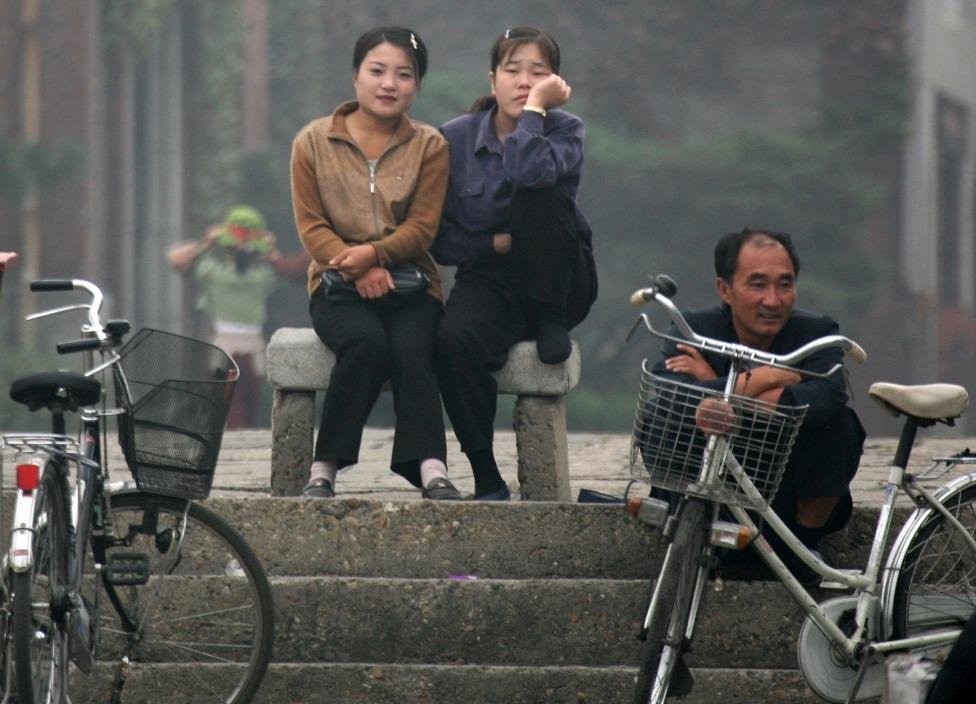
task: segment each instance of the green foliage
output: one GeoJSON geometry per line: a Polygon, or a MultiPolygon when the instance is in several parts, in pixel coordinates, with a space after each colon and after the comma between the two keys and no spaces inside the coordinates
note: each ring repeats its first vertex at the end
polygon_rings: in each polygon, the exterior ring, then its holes
{"type": "Polygon", "coordinates": [[[210,0],[187,7],[191,13],[195,30],[191,40],[192,63],[202,68],[189,85],[190,102],[193,107],[187,138],[190,145],[191,167],[189,171],[190,189],[193,196],[190,200],[192,231],[199,231],[208,224],[218,220],[241,186],[241,165],[244,153],[240,142],[243,70],[243,43],[245,31],[240,11],[240,3],[235,0],[210,0]]]}
{"type": "Polygon", "coordinates": [[[416,118],[434,125],[439,125],[467,111],[476,98],[487,92],[488,82],[484,75],[476,75],[470,72],[464,72],[456,71],[431,71],[423,81],[421,93],[418,97],[411,112],[416,118]]]}
{"type": "MultiPolygon", "coordinates": [[[[0,346],[0,378],[6,380],[7,384],[17,378],[33,372],[55,370],[65,368],[65,359],[52,352],[42,351],[12,347],[7,342],[0,346]]],[[[44,432],[50,432],[50,417],[45,413],[31,413],[25,407],[10,400],[5,393],[0,405],[0,431],[19,431],[34,430],[44,432]]]]}
{"type": "Polygon", "coordinates": [[[70,177],[78,173],[84,161],[84,150],[79,144],[68,142],[51,145],[47,144],[11,142],[0,139],[0,198],[11,203],[20,203],[32,188],[41,187],[52,184],[61,179],[70,177]]]}
{"type": "Polygon", "coordinates": [[[570,430],[584,430],[598,432],[609,432],[622,433],[632,426],[637,390],[636,384],[632,393],[625,390],[603,390],[581,386],[567,396],[567,425],[570,430]]]}
{"type": "MultiPolygon", "coordinates": [[[[669,271],[682,278],[693,276],[710,257],[714,242],[721,233],[747,226],[768,227],[794,233],[806,271],[830,274],[838,290],[834,302],[850,312],[871,295],[877,269],[868,253],[861,251],[860,229],[884,202],[884,184],[862,172],[844,141],[820,136],[781,135],[741,132],[688,143],[664,144],[648,140],[629,140],[598,133],[588,141],[589,188],[594,186],[593,174],[627,173],[626,179],[619,180],[597,200],[595,217],[613,217],[624,226],[617,236],[632,245],[643,261],[653,261],[655,271],[669,271]]],[[[804,303],[816,307],[821,301],[809,300],[804,303]]]]}
{"type": "Polygon", "coordinates": [[[166,21],[176,0],[110,0],[101,3],[103,44],[109,51],[124,48],[131,48],[141,52],[146,52],[166,21]]]}

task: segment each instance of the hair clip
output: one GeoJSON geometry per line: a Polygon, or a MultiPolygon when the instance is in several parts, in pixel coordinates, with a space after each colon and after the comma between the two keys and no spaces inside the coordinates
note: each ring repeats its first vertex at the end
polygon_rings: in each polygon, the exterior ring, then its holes
{"type": "Polygon", "coordinates": [[[410,41],[415,51],[418,50],[418,43],[416,37],[411,31],[410,36],[410,41]]]}
{"type": "Polygon", "coordinates": [[[510,39],[511,29],[506,29],[505,33],[504,34],[504,39],[506,40],[510,39]]]}

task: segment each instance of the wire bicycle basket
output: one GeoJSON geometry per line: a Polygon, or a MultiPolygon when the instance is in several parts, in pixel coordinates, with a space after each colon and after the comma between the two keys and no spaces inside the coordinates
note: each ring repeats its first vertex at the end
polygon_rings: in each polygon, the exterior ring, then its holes
{"type": "Polygon", "coordinates": [[[194,500],[204,499],[209,495],[230,403],[239,370],[233,359],[218,347],[198,340],[158,330],[143,329],[130,338],[119,352],[121,358],[114,368],[117,403],[127,412],[118,417],[118,435],[123,454],[139,490],[194,500]]]}
{"type": "Polygon", "coordinates": [[[680,382],[653,374],[644,359],[631,443],[630,460],[632,478],[668,490],[747,508],[762,509],[762,504],[751,499],[740,488],[732,475],[723,469],[714,485],[706,486],[698,481],[708,437],[696,424],[696,413],[705,399],[722,400],[735,412],[722,420],[728,450],[743,468],[766,502],[772,499],[777,490],[807,407],[780,406],[737,395],[723,400],[722,392],[680,382]]]}

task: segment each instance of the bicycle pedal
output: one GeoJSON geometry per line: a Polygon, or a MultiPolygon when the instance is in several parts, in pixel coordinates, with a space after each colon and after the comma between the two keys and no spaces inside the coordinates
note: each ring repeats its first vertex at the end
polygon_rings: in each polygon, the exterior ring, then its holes
{"type": "Polygon", "coordinates": [[[108,556],[108,561],[103,570],[103,578],[109,583],[116,586],[137,586],[146,584],[149,580],[150,574],[148,557],[143,553],[114,553],[108,556]]]}

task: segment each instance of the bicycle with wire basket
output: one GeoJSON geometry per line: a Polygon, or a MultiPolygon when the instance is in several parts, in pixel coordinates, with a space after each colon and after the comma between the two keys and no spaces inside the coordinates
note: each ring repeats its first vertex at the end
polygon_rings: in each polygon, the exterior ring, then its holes
{"type": "Polygon", "coordinates": [[[260,561],[240,534],[218,515],[198,503],[209,495],[229,403],[239,369],[227,353],[207,343],[156,330],[141,330],[123,344],[130,327],[126,321],[100,321],[102,293],[94,284],[81,280],[44,280],[31,283],[32,291],[83,291],[90,300],[27,316],[33,319],[79,309],[88,312],[82,339],[57,345],[59,353],[84,352],[86,373],[50,372],[29,375],[12,382],[10,397],[33,410],[46,409],[52,413],[52,432],[7,434],[3,437],[4,455],[14,454],[16,489],[9,549],[4,561],[3,602],[4,703],[154,702],[163,700],[244,704],[252,699],[265,674],[271,654],[274,625],[271,590],[260,561]],[[117,417],[118,439],[133,480],[111,481],[107,458],[107,417],[117,417]],[[80,413],[78,438],[67,436],[65,415],[80,413]],[[109,408],[105,388],[113,384],[118,408],[109,408]]]}
{"type": "MultiPolygon", "coordinates": [[[[695,334],[672,301],[677,286],[663,274],[631,297],[635,306],[652,301],[665,311],[678,334],[657,330],[646,313],[641,315],[631,331],[642,325],[655,336],[730,357],[733,366],[723,390],[717,392],[652,374],[647,359],[643,363],[630,456],[632,477],[673,493],[678,499],[632,496],[627,507],[641,521],[661,528],[666,546],[640,633],[643,640],[635,700],[638,704],[663,703],[672,687],[684,693],[691,684],[682,657],[692,643],[715,548],[743,549],[749,543],[806,614],[798,642],[798,663],[806,682],[823,700],[850,703],[879,696],[883,687],[883,657],[892,653],[948,649],[976,607],[976,472],[962,475],[931,492],[906,468],[918,429],[940,423],[952,424],[969,405],[966,389],[945,383],[916,386],[874,383],[868,393],[892,414],[904,417],[900,439],[890,469],[867,563],[862,570],[835,569],[804,546],[770,507],[806,409],[772,405],[732,394],[738,376],[754,364],[769,365],[802,373],[795,365],[816,351],[837,347],[859,362],[866,358],[862,349],[849,339],[835,335],[815,340],[787,355],[776,355],[695,334]],[[783,562],[757,528],[753,514],[763,519],[801,561],[825,580],[820,587],[849,590],[850,594],[818,603],[783,562]],[[917,507],[889,545],[895,500],[903,491],[917,507]]],[[[955,465],[976,462],[972,454],[936,459],[930,470],[944,474],[955,465]]]]}

